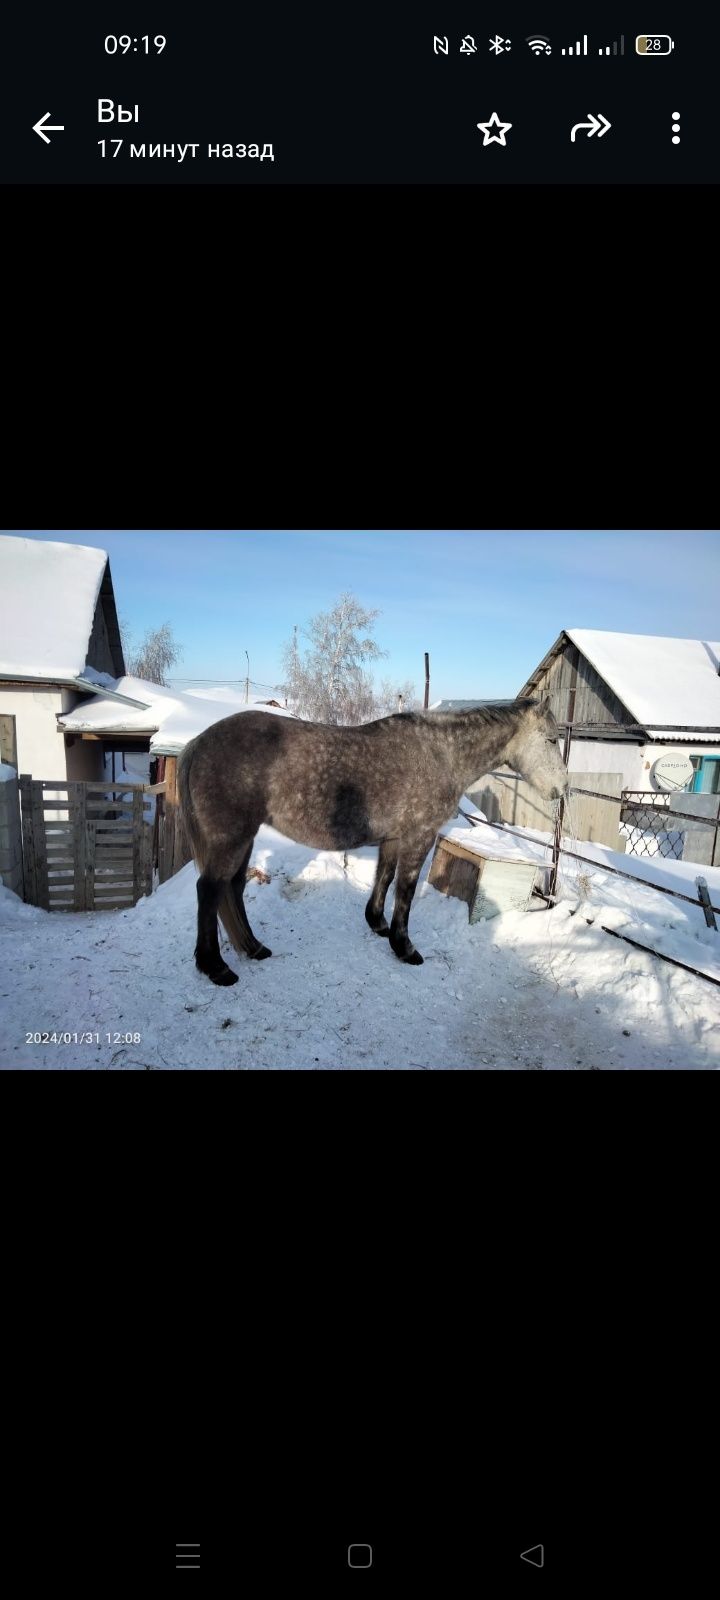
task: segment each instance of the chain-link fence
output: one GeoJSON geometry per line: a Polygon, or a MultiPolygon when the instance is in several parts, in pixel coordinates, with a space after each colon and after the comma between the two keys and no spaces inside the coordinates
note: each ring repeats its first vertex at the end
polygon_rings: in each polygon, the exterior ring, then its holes
{"type": "Polygon", "coordinates": [[[684,831],[676,826],[680,819],[671,809],[671,794],[651,791],[625,791],[621,794],[620,831],[626,840],[626,854],[638,856],[660,856],[673,859],[683,859],[684,831]]]}

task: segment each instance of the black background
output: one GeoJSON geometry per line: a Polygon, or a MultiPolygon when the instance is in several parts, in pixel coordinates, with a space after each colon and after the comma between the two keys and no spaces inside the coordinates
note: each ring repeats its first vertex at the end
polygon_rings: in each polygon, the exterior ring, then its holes
{"type": "Polygon", "coordinates": [[[86,4],[63,8],[43,1],[31,9],[20,7],[4,22],[3,181],[30,183],[392,183],[692,183],[717,181],[718,137],[713,108],[719,34],[717,8],[644,1],[608,6],[500,0],[494,9],[444,0],[413,6],[262,5],[256,8],[214,3],[86,4]],[[106,33],[168,37],[163,54],[105,54],[106,33]],[[676,48],[669,58],[643,59],[635,54],[635,35],[649,26],[673,36],[676,48]],[[273,144],[276,160],[207,158],[207,144],[273,144]],[[196,159],[130,159],[130,145],[181,144],[199,143],[196,159]],[[494,112],[513,125],[506,147],[485,146],[476,125],[494,112]],[[97,123],[98,98],[140,108],[140,123],[97,123]],[[570,129],[600,111],[613,125],[603,136],[570,138],[570,129]],[[47,111],[66,128],[47,145],[31,130],[47,111]],[[539,30],[550,37],[553,55],[535,58],[525,36],[539,30]],[[563,58],[559,50],[587,31],[588,58],[563,58]],[[597,47],[625,35],[625,56],[600,59],[597,47]],[[100,159],[99,138],[124,138],[119,157],[100,159]],[[497,31],[512,38],[512,50],[497,58],[488,46],[497,31]],[[432,53],[436,32],[451,40],[448,58],[432,53]],[[460,56],[460,40],[469,31],[479,52],[460,56]],[[681,144],[671,143],[671,118],[681,113],[681,144]]]}

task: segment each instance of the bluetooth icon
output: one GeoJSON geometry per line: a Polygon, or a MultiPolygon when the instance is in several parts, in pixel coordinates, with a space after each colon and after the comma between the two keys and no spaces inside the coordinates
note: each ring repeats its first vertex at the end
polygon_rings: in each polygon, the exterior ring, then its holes
{"type": "Polygon", "coordinates": [[[498,56],[505,51],[509,51],[511,47],[511,41],[508,39],[503,39],[500,35],[496,35],[495,38],[489,41],[490,50],[498,56]]]}

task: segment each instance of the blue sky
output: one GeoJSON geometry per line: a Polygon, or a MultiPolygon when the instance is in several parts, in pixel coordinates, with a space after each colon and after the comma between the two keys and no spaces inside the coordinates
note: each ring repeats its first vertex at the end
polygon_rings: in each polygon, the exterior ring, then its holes
{"type": "Polygon", "coordinates": [[[501,697],[515,694],[565,626],[712,639],[719,638],[720,535],[714,532],[351,531],[293,532],[134,531],[28,532],[25,536],[98,546],[109,552],[118,609],[138,643],[147,629],[168,620],[183,650],[176,677],[235,681],[245,677],[247,650],[252,681],[276,685],[282,676],[282,648],[296,622],[301,630],[316,612],[329,610],[342,591],[350,590],[364,606],[381,610],[373,635],[389,656],[377,664],[376,679],[411,680],[422,695],[425,650],[430,652],[431,700],[454,697],[501,697]]]}

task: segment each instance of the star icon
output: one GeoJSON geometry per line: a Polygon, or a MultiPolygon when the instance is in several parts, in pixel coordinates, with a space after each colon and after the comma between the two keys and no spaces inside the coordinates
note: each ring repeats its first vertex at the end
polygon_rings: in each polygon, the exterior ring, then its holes
{"type": "Polygon", "coordinates": [[[479,122],[476,127],[484,133],[483,146],[485,147],[494,141],[506,147],[506,134],[513,125],[509,122],[503,122],[499,119],[498,114],[494,112],[488,122],[479,122]],[[491,132],[491,128],[495,128],[496,132],[491,132]]]}

